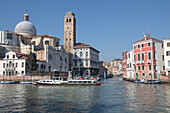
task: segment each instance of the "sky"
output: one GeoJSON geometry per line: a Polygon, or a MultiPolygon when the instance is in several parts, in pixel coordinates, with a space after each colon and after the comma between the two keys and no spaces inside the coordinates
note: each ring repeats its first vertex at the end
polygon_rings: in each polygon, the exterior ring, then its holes
{"type": "Polygon", "coordinates": [[[100,51],[100,60],[108,62],[118,58],[122,59],[122,52],[131,50],[133,42],[137,41],[143,38],[144,34],[149,34],[153,37],[162,40],[170,38],[170,0],[0,0],[1,4],[0,11],[1,11],[0,20],[0,31],[9,30],[14,31],[15,27],[19,22],[23,21],[23,16],[27,8],[30,17],[30,21],[35,25],[37,31],[37,35],[47,34],[56,37],[60,38],[60,44],[63,44],[64,32],[64,18],[65,14],[71,10],[75,14],[76,20],[76,37],[77,43],[82,42],[91,46],[100,51]]]}

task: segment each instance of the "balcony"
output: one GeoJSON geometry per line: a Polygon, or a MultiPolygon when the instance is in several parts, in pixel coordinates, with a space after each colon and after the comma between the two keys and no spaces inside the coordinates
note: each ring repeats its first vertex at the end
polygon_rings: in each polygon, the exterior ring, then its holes
{"type": "Polygon", "coordinates": [[[147,63],[151,63],[151,60],[147,60],[147,63]]]}
{"type": "Polygon", "coordinates": [[[6,67],[5,70],[8,71],[14,71],[15,69],[15,67],[6,67]]]}
{"type": "Polygon", "coordinates": [[[144,64],[144,60],[141,60],[140,63],[143,64],[144,64]]]}
{"type": "Polygon", "coordinates": [[[140,64],[140,61],[137,61],[137,64],[140,64]]]}

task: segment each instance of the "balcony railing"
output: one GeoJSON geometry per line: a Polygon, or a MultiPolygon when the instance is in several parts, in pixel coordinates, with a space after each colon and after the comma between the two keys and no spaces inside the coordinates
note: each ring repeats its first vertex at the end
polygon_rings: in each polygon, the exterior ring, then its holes
{"type": "Polygon", "coordinates": [[[142,63],[140,64],[144,64],[144,60],[139,61],[142,63]]]}
{"type": "Polygon", "coordinates": [[[140,64],[140,61],[137,61],[137,64],[140,64]]]}
{"type": "Polygon", "coordinates": [[[151,63],[151,60],[147,60],[147,63],[151,63]]]}
{"type": "Polygon", "coordinates": [[[15,69],[15,67],[6,67],[5,70],[8,71],[14,71],[15,69]]]}

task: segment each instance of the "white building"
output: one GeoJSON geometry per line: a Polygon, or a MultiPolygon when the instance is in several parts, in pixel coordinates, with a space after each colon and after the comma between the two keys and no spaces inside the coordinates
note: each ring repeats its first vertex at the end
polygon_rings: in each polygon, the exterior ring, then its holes
{"type": "Polygon", "coordinates": [[[74,45],[73,54],[73,73],[74,71],[73,75],[77,77],[79,76],[80,77],[84,77],[97,76],[99,73],[99,51],[90,46],[86,44],[80,43],[78,43],[75,47],[74,45]]]}
{"type": "Polygon", "coordinates": [[[133,79],[134,77],[134,61],[133,57],[134,59],[133,49],[131,50],[126,53],[127,59],[127,70],[126,68],[127,74],[127,78],[129,78],[133,79]]]}
{"type": "Polygon", "coordinates": [[[163,67],[165,71],[165,74],[168,76],[170,76],[170,39],[165,39],[164,41],[163,39],[164,50],[164,54],[162,58],[163,61],[164,59],[164,63],[163,67]]]}

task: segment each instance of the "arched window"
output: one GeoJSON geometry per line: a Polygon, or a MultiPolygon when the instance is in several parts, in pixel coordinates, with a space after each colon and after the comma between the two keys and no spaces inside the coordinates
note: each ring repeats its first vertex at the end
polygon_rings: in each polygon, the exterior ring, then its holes
{"type": "Polygon", "coordinates": [[[68,19],[66,19],[66,22],[68,22],[68,19]]]}
{"type": "Polygon", "coordinates": [[[62,57],[60,55],[60,61],[62,61],[62,57]]]}
{"type": "Polygon", "coordinates": [[[44,41],[46,42],[44,43],[49,45],[49,41],[44,41]]]}
{"type": "Polygon", "coordinates": [[[69,22],[71,22],[71,19],[69,19],[69,22]]]}
{"type": "Polygon", "coordinates": [[[65,63],[67,63],[67,59],[65,57],[65,63]]]}
{"type": "Polygon", "coordinates": [[[148,58],[150,61],[151,57],[151,52],[149,52],[148,54],[148,58]]]}

